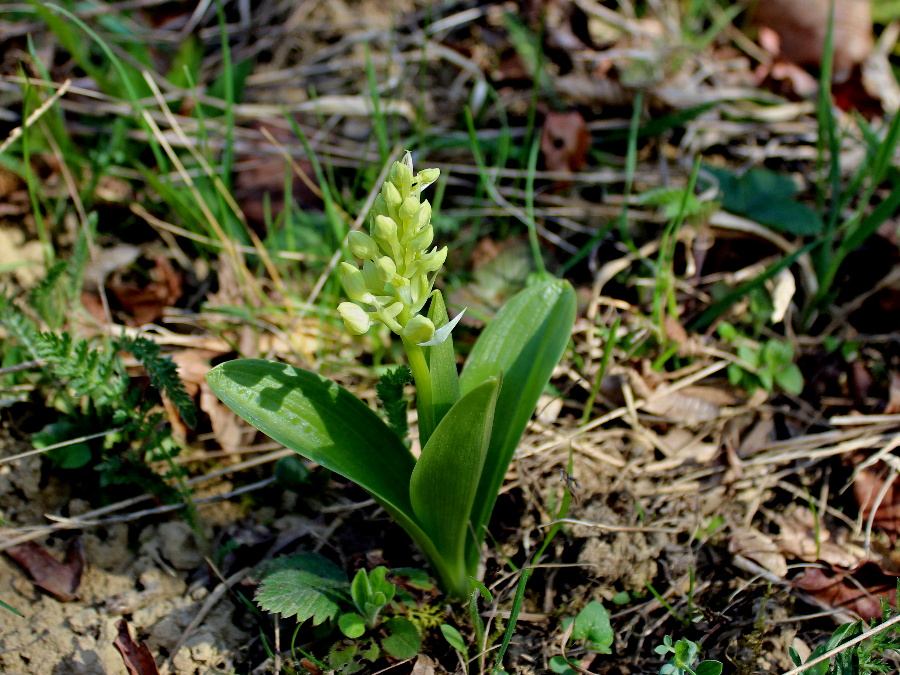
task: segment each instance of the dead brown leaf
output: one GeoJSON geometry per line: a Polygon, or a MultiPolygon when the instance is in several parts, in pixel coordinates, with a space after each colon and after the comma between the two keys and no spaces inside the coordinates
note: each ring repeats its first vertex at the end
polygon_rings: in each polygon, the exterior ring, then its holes
{"type": "Polygon", "coordinates": [[[119,652],[128,671],[129,675],[158,675],[159,672],[154,659],[144,641],[135,642],[131,635],[126,619],[121,619],[117,624],[118,634],[113,644],[119,652]]]}
{"type": "Polygon", "coordinates": [[[34,542],[28,542],[7,548],[4,552],[27,572],[35,585],[49,593],[61,601],[66,602],[76,599],[85,563],[84,552],[80,539],[74,539],[67,548],[64,559],[61,563],[42,546],[34,542]]]}
{"type": "Polygon", "coordinates": [[[577,171],[585,165],[590,144],[590,135],[583,117],[577,110],[563,113],[553,112],[548,112],[545,119],[541,137],[541,150],[546,168],[552,171],[577,171]]]}
{"type": "Polygon", "coordinates": [[[794,505],[789,505],[784,512],[777,516],[779,531],[776,541],[780,551],[789,558],[812,562],[819,560],[835,567],[849,569],[861,563],[865,558],[865,550],[847,541],[840,530],[833,535],[827,528],[817,526],[814,514],[809,509],[794,505]]]}
{"type": "MultiPolygon", "coordinates": [[[[210,368],[210,359],[220,356],[222,352],[200,349],[186,349],[171,355],[177,366],[179,374],[188,393],[195,398],[199,393],[199,408],[209,416],[214,436],[224,451],[236,452],[244,445],[246,433],[250,432],[248,427],[232,411],[219,401],[206,382],[205,377],[210,368]]],[[[166,410],[174,428],[181,434],[186,434],[186,429],[172,406],[166,404],[166,410]]]]}
{"type": "Polygon", "coordinates": [[[858,472],[853,483],[853,492],[860,509],[860,514],[866,519],[870,519],[873,507],[875,511],[872,521],[874,527],[886,533],[894,539],[900,532],[900,481],[895,480],[885,488],[885,477],[877,469],[867,468],[858,472]],[[883,489],[884,493],[879,504],[878,499],[883,489]]]}
{"type": "Polygon", "coordinates": [[[416,660],[410,675],[435,675],[437,666],[434,660],[424,655],[419,655],[416,660]]]}
{"type": "Polygon", "coordinates": [[[108,285],[109,289],[129,316],[125,320],[130,325],[141,325],[155,321],[161,317],[165,309],[173,305],[182,296],[182,280],[181,275],[164,256],[157,256],[154,261],[154,266],[149,272],[150,282],[145,284],[114,279],[108,285]]]}
{"type": "Polygon", "coordinates": [[[785,577],[788,570],[786,560],[773,538],[753,528],[743,527],[734,529],[729,544],[729,551],[734,554],[741,555],[757,563],[780,578],[785,577]]]}
{"type": "MultiPolygon", "coordinates": [[[[830,6],[829,0],[766,0],[756,4],[754,19],[759,25],[768,27],[779,37],[776,54],[779,58],[804,66],[820,66],[828,25],[830,6]]],[[[873,30],[870,0],[835,0],[834,35],[834,71],[836,80],[841,81],[847,78],[854,66],[863,62],[873,48],[873,30]]],[[[771,49],[770,45],[762,45],[771,49]]]]}
{"type": "Polygon", "coordinates": [[[663,389],[655,389],[633,370],[630,374],[630,382],[636,394],[647,402],[641,407],[649,413],[676,420],[683,424],[690,425],[711,421],[719,417],[723,407],[733,405],[738,401],[730,390],[709,385],[697,385],[685,387],[668,393],[663,389]]]}
{"type": "Polygon", "coordinates": [[[882,616],[881,601],[886,600],[893,604],[898,577],[884,572],[878,564],[868,561],[848,570],[832,567],[824,569],[817,567],[808,568],[800,576],[793,580],[795,586],[813,596],[821,603],[827,606],[852,611],[867,621],[882,616]]]}

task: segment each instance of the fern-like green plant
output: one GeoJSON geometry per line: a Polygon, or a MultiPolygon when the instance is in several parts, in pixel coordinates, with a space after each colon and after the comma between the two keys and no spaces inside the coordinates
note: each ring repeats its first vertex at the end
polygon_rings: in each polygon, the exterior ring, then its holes
{"type": "Polygon", "coordinates": [[[71,260],[55,263],[27,297],[27,305],[22,308],[0,294],[0,327],[5,329],[4,353],[32,360],[34,369],[21,374],[44,398],[47,405],[59,411],[60,415],[31,438],[36,447],[54,447],[47,455],[59,468],[80,469],[94,461],[101,486],[133,484],[168,499],[185,492],[182,470],[172,461],[180,449],[154,397],[133,384],[119,354],[129,352],[143,365],[154,389],[169,399],[188,427],[196,424],[194,405],[178,376],[174,361],[163,355],[158,344],[144,337],[123,337],[113,340],[101,337],[86,339],[77,338],[63,328],[66,315],[65,304],[74,302],[80,293],[80,283],[73,278],[83,272],[86,246],[80,252],[77,245],[71,260]],[[73,440],[107,429],[103,437],[91,443],[73,440]],[[150,467],[160,461],[169,468],[161,474],[150,467]]]}

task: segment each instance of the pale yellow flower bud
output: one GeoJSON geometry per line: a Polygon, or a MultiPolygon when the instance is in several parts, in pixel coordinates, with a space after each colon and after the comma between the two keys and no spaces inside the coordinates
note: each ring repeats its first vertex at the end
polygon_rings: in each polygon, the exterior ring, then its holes
{"type": "Polygon", "coordinates": [[[402,222],[405,225],[414,223],[420,206],[419,200],[415,196],[411,196],[403,201],[399,211],[399,215],[402,222]]]}
{"type": "Polygon", "coordinates": [[[418,172],[416,177],[417,187],[419,191],[423,190],[435,182],[440,177],[440,170],[437,168],[430,168],[418,172]]]}
{"type": "Polygon", "coordinates": [[[430,203],[426,200],[421,203],[415,219],[416,224],[415,231],[417,232],[429,224],[432,216],[432,208],[430,203]]]}
{"type": "Polygon", "coordinates": [[[427,272],[434,272],[440,269],[446,261],[448,250],[446,246],[421,256],[420,262],[420,270],[427,272]]]}
{"type": "Polygon", "coordinates": [[[384,283],[390,283],[393,281],[396,274],[396,266],[393,260],[386,256],[384,256],[374,261],[379,274],[380,280],[384,283]]]}
{"type": "Polygon", "coordinates": [[[368,260],[363,263],[362,274],[366,285],[369,290],[376,295],[381,295],[384,291],[384,283],[382,282],[376,266],[373,261],[368,260]]]}
{"type": "Polygon", "coordinates": [[[362,272],[355,266],[342,261],[339,270],[339,274],[341,282],[349,298],[356,302],[362,302],[371,303],[374,299],[372,294],[367,286],[362,272]]]}
{"type": "Polygon", "coordinates": [[[348,245],[352,255],[359,259],[364,260],[375,258],[379,253],[378,246],[369,235],[359,231],[351,231],[348,237],[348,245]]]}
{"type": "Polygon", "coordinates": [[[432,338],[435,331],[435,327],[431,320],[422,315],[416,315],[408,321],[402,332],[402,337],[406,340],[415,344],[426,342],[432,338]]]}
{"type": "Polygon", "coordinates": [[[397,189],[402,198],[404,198],[409,195],[413,178],[411,168],[404,162],[395,162],[392,167],[390,174],[390,181],[397,189]]]}
{"type": "Polygon", "coordinates": [[[386,181],[382,187],[381,197],[383,198],[385,206],[391,208],[395,209],[399,207],[403,200],[396,186],[389,181],[386,181]]]}
{"type": "Polygon", "coordinates": [[[368,314],[360,307],[353,303],[347,302],[343,302],[338,305],[338,311],[347,329],[351,334],[360,335],[365,334],[371,325],[371,320],[368,314]]]}
{"type": "Polygon", "coordinates": [[[390,253],[394,244],[399,243],[397,237],[397,223],[388,216],[379,215],[375,217],[372,227],[372,234],[385,252],[390,253]]]}

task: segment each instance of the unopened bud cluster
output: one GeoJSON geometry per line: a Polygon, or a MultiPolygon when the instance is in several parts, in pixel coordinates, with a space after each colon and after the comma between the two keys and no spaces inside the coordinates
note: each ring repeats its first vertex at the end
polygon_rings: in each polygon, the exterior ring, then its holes
{"type": "Polygon", "coordinates": [[[358,231],[349,234],[349,248],[353,256],[362,262],[362,267],[343,261],[340,266],[340,277],[350,302],[340,303],[338,310],[348,330],[354,334],[365,334],[373,323],[383,323],[406,340],[416,344],[430,340],[435,329],[431,321],[419,313],[431,292],[436,272],[445,264],[447,247],[429,249],[434,238],[430,202],[419,200],[423,190],[437,180],[440,171],[435,168],[413,173],[411,154],[406,153],[402,161],[393,163],[390,173],[372,207],[369,235],[358,231]]]}

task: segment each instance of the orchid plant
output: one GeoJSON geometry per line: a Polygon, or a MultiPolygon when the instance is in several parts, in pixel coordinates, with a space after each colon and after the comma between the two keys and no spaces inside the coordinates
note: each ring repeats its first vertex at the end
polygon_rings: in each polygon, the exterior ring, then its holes
{"type": "Polygon", "coordinates": [[[432,247],[431,206],[421,193],[440,176],[436,168],[414,173],[410,153],[394,164],[371,209],[369,234],[351,231],[346,244],[355,261],[340,264],[339,275],[349,300],[336,308],[349,332],[359,336],[381,323],[401,339],[415,383],[421,453],[416,458],[396,433],[366,404],[338,384],[309,371],[273,361],[244,359],[227,362],[211,370],[206,379],[222,401],[256,428],[307,458],[357,483],[371,494],[408,533],[426,555],[447,593],[462,598],[477,573],[486,529],[509,464],[534,408],[567,344],[575,317],[575,292],[567,282],[553,278],[537,280],[509,300],[489,322],[469,354],[462,371],[458,372],[451,331],[462,314],[450,321],[441,291],[434,289],[434,280],[447,258],[447,247],[432,247]]]}

